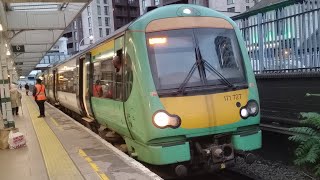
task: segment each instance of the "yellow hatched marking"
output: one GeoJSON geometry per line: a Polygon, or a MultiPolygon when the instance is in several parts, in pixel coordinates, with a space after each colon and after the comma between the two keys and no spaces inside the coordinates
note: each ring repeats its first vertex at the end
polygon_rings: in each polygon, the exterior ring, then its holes
{"type": "Polygon", "coordinates": [[[81,149],[79,149],[78,154],[86,160],[92,168],[97,174],[100,178],[102,180],[109,180],[108,176],[102,172],[100,170],[98,166],[94,163],[90,157],[88,157],[86,153],[81,149]]]}
{"type": "Polygon", "coordinates": [[[75,180],[79,180],[83,179],[83,177],[67,153],[58,139],[43,118],[36,118],[38,113],[35,105],[31,102],[30,98],[27,98],[27,106],[30,113],[30,117],[32,121],[35,130],[41,149],[45,164],[46,164],[49,179],[54,180],[62,179],[75,180]]]}

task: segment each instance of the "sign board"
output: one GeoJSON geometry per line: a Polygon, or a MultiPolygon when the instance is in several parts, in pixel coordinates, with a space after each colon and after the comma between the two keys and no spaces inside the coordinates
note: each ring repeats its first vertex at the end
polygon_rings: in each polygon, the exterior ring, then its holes
{"type": "Polygon", "coordinates": [[[25,52],[25,50],[24,45],[12,45],[12,51],[15,52],[25,52]]]}

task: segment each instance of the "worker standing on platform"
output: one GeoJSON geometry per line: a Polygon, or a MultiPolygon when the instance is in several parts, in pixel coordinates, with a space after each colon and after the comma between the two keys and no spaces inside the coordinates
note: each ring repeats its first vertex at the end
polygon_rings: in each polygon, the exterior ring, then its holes
{"type": "Polygon", "coordinates": [[[16,85],[12,84],[11,83],[10,90],[11,104],[12,110],[12,114],[15,115],[15,114],[18,115],[19,106],[21,106],[21,100],[22,96],[20,92],[17,90],[16,85]]]}
{"type": "Polygon", "coordinates": [[[45,87],[42,83],[41,79],[36,79],[36,84],[33,90],[33,95],[36,102],[39,107],[40,115],[39,114],[38,118],[45,117],[45,108],[44,104],[46,100],[46,96],[45,87]]]}

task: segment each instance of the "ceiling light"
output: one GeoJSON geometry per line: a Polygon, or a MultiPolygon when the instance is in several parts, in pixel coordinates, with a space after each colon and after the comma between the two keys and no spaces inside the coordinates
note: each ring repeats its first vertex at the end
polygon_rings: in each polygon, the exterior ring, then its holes
{"type": "Polygon", "coordinates": [[[10,50],[7,50],[6,55],[8,56],[12,55],[11,54],[10,50]]]}
{"type": "Polygon", "coordinates": [[[0,26],[0,31],[3,31],[3,28],[1,23],[0,26]]]}

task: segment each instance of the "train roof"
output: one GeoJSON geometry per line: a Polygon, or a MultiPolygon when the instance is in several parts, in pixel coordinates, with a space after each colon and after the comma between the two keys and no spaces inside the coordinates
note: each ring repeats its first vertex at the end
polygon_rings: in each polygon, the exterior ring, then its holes
{"type": "Polygon", "coordinates": [[[153,10],[148,12],[126,25],[107,36],[101,39],[95,43],[91,45],[82,51],[59,63],[52,66],[53,69],[75,58],[81,57],[94,48],[98,46],[108,40],[118,36],[128,29],[131,30],[144,31],[149,23],[154,20],[166,18],[181,17],[215,17],[224,19],[231,23],[235,28],[236,24],[229,17],[219,12],[206,7],[197,5],[189,4],[177,4],[173,5],[169,5],[157,8],[153,10]],[[189,14],[182,13],[184,9],[189,9],[193,13],[189,14]]]}

